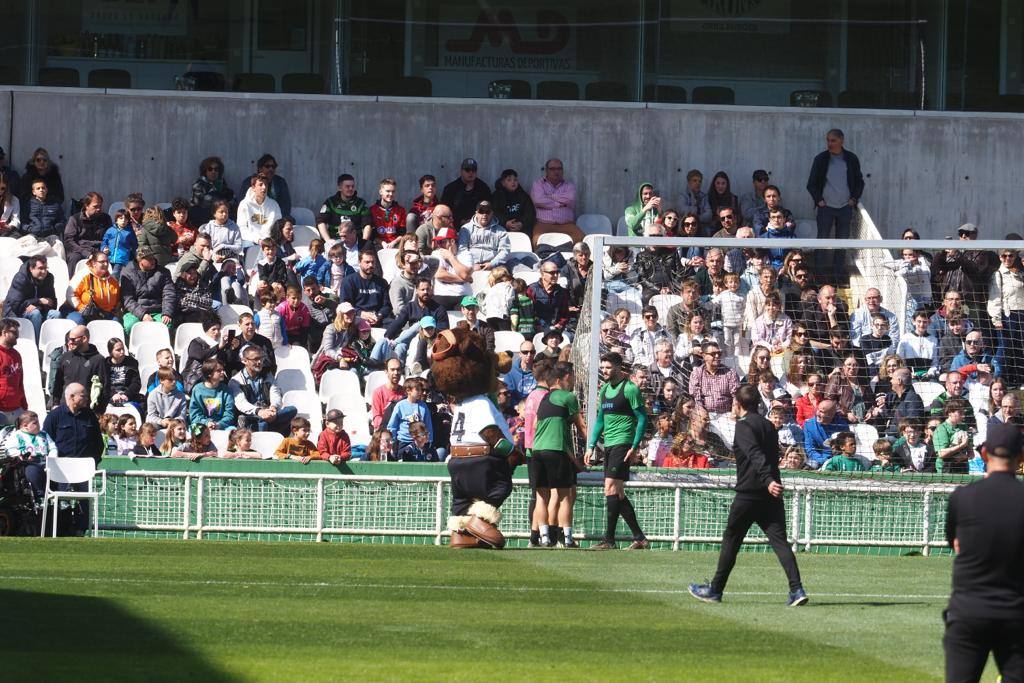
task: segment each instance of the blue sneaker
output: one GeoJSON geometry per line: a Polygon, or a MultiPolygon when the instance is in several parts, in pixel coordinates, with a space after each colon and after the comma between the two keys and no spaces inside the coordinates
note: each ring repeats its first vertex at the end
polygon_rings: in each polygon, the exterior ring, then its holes
{"type": "Polygon", "coordinates": [[[787,602],[787,606],[796,607],[804,605],[808,603],[809,599],[803,588],[800,588],[789,593],[789,597],[787,602]]]}
{"type": "Polygon", "coordinates": [[[722,599],[722,593],[714,591],[710,584],[689,584],[688,591],[693,597],[704,602],[711,603],[720,603],[722,599]]]}

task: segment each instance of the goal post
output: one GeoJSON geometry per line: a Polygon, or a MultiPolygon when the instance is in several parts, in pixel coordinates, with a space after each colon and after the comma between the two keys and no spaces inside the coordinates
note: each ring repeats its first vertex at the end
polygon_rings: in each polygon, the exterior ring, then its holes
{"type": "MultiPolygon", "coordinates": [[[[924,413],[913,418],[923,437],[930,417],[945,421],[946,375],[955,368],[963,378],[962,397],[969,407],[959,429],[972,444],[938,466],[945,474],[962,473],[964,482],[985,468],[979,452],[989,422],[999,411],[1004,393],[1019,404],[1018,390],[1024,389],[1024,310],[1015,310],[1009,278],[1024,280],[1019,260],[1024,243],[996,240],[843,240],[640,237],[596,235],[588,237],[593,262],[572,344],[572,360],[578,369],[576,391],[590,426],[596,421],[600,356],[607,350],[622,350],[648,404],[650,436],[662,411],[673,403],[659,394],[669,378],[676,386],[676,396],[690,392],[686,380],[703,361],[691,353],[703,341],[717,341],[723,354],[722,363],[744,381],[756,384],[751,365],[754,350],[768,347],[774,383],[788,395],[790,412],[809,388],[806,382],[809,371],[835,391],[858,442],[856,456],[867,469],[874,459],[873,444],[882,437],[902,445],[897,411],[901,394],[893,395],[887,369],[907,368],[924,413]],[[750,293],[759,288],[757,264],[763,262],[775,272],[775,286],[794,327],[813,319],[816,348],[801,349],[788,340],[783,349],[755,336],[751,316],[764,311],[764,290],[754,293],[755,302],[748,308],[750,293]],[[653,249],[691,257],[696,249],[725,263],[709,278],[709,268],[682,266],[658,287],[647,268],[653,249]],[[812,318],[818,288],[835,285],[836,306],[845,310],[830,333],[830,321],[812,318]],[[780,290],[779,261],[789,264],[789,253],[801,256],[812,278],[803,286],[793,281],[794,266],[786,270],[780,290]],[[663,352],[672,345],[672,366],[652,371],[650,337],[656,338],[663,352]],[[718,296],[719,277],[731,270],[739,276],[743,303],[730,293],[718,296]],[[842,355],[855,352],[860,364],[858,382],[843,383],[842,355]],[[647,327],[642,316],[653,305],[661,335],[651,333],[638,345],[637,332],[647,327]],[[679,306],[681,290],[697,282],[700,294],[697,308],[679,306]],[[928,315],[927,341],[915,334],[915,316],[928,315]],[[604,267],[610,258],[627,262],[609,278],[604,267]],[[884,335],[875,335],[871,325],[880,314],[888,323],[884,335]],[[617,340],[602,335],[602,322],[615,329],[617,340]],[[999,271],[1000,261],[1015,262],[1015,272],[999,271]],[[891,409],[873,409],[882,396],[891,409]],[[846,333],[842,344],[832,345],[832,336],[846,333]],[[944,307],[947,290],[958,300],[944,307]],[[983,277],[976,273],[979,260],[987,269],[983,277]],[[795,356],[802,369],[789,368],[795,356]],[[736,306],[743,306],[737,327],[736,306]],[[837,262],[844,264],[839,273],[832,266],[837,262]],[[872,310],[880,297],[881,310],[872,310]],[[680,331],[680,323],[693,327],[680,331]]],[[[730,418],[713,410],[711,431],[731,448],[730,418]]],[[[726,456],[715,461],[728,466],[726,456]]]]}

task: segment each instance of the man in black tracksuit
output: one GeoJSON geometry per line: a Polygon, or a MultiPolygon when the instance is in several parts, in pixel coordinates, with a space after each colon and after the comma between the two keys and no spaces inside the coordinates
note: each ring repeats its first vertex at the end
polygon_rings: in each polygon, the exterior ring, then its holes
{"type": "Polygon", "coordinates": [[[979,681],[991,650],[1004,681],[1024,681],[1024,573],[1020,570],[1024,563],[1024,485],[1015,478],[1022,447],[1021,433],[1016,425],[994,424],[988,428],[984,449],[988,457],[986,478],[954,491],[949,498],[946,527],[947,541],[956,553],[952,576],[952,592],[945,616],[946,681],[979,681]]]}
{"type": "Polygon", "coordinates": [[[807,602],[796,560],[787,540],[783,487],[780,480],[778,434],[772,423],[758,414],[760,399],[757,387],[745,384],[737,390],[733,402],[733,412],[737,419],[735,434],[735,446],[737,477],[735,498],[731,506],[715,576],[709,585],[690,584],[689,591],[694,597],[707,602],[720,602],[726,584],[747,531],[755,522],[764,531],[786,574],[789,584],[788,606],[800,606],[807,602]]]}

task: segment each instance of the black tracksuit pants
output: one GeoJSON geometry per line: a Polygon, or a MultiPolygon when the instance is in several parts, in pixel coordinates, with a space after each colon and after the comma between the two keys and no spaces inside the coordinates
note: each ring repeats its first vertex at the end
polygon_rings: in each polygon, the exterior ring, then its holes
{"type": "Polygon", "coordinates": [[[767,494],[738,492],[731,506],[726,528],[724,534],[716,573],[711,583],[712,588],[717,592],[723,592],[746,535],[751,526],[756,523],[765,533],[787,576],[790,592],[802,587],[801,578],[794,554],[787,539],[784,504],[781,498],[775,498],[767,494]]]}

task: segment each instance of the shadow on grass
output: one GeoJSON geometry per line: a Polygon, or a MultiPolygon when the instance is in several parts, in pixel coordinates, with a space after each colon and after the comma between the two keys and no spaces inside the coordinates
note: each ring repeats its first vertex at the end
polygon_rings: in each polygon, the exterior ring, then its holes
{"type": "Polygon", "coordinates": [[[0,590],[0,630],[5,634],[0,641],[0,653],[6,652],[15,655],[3,657],[4,679],[9,680],[96,680],[198,681],[216,683],[229,683],[238,679],[217,669],[197,653],[182,647],[175,637],[160,627],[127,612],[118,605],[105,598],[7,590],[0,590]]]}
{"type": "Polygon", "coordinates": [[[812,600],[809,606],[844,606],[879,607],[924,606],[935,604],[927,601],[895,601],[891,602],[885,601],[862,601],[858,600],[836,601],[828,601],[812,600]]]}

